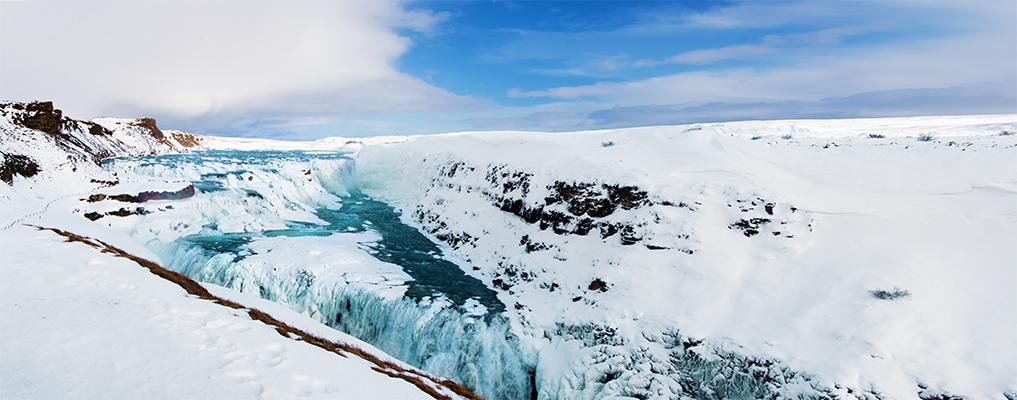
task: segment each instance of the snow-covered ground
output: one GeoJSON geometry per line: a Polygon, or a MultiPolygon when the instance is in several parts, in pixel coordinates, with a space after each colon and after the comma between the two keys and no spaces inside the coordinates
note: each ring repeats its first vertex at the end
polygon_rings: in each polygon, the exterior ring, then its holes
{"type": "MultiPolygon", "coordinates": [[[[429,355],[449,342],[479,343],[450,349],[479,356],[454,362],[438,357],[410,360],[432,371],[446,371],[489,393],[496,384],[484,370],[508,371],[516,351],[522,369],[532,371],[540,398],[928,398],[1017,399],[1017,294],[1017,143],[1017,115],[878,119],[744,122],[565,133],[494,132],[360,139],[333,138],[301,143],[191,136],[197,147],[208,149],[342,151],[351,159],[273,157],[271,164],[256,165],[226,151],[207,161],[126,160],[100,167],[61,166],[60,149],[10,140],[2,142],[4,153],[32,154],[43,168],[39,175],[1,185],[2,327],[0,397],[103,397],[107,393],[137,393],[137,397],[409,397],[415,387],[372,371],[366,362],[348,360],[284,337],[238,312],[189,295],[126,260],[24,225],[47,226],[98,238],[146,259],[183,258],[171,250],[190,234],[255,235],[216,269],[242,278],[227,286],[284,303],[279,306],[208,284],[210,290],[325,337],[359,343],[314,321],[338,322],[316,301],[334,289],[351,288],[374,294],[362,303],[371,313],[404,312],[414,335],[427,331],[444,305],[441,300],[413,312],[397,299],[411,279],[392,265],[370,257],[371,244],[381,240],[369,223],[348,233],[264,236],[269,231],[324,224],[322,210],[343,210],[348,194],[360,192],[402,209],[402,220],[442,243],[444,256],[495,291],[506,309],[508,333],[474,323],[475,300],[462,317],[443,315],[440,325],[456,321],[471,326],[421,343],[429,355]],[[179,190],[213,176],[223,190],[200,191],[193,197],[140,204],[151,212],[88,221],[83,215],[112,213],[123,204],[109,200],[81,201],[95,194],[179,190]],[[74,168],[85,168],[90,180],[77,179],[74,168]],[[310,275],[316,287],[296,284],[310,275]],[[310,287],[316,295],[293,295],[310,287]]],[[[386,336],[374,326],[357,330],[387,345],[419,336],[386,336]]],[[[373,321],[399,327],[402,322],[372,314],[373,321]]],[[[414,359],[421,349],[396,349],[414,359]]]]}
{"type": "Polygon", "coordinates": [[[472,133],[428,136],[400,144],[364,147],[358,157],[358,174],[363,191],[403,208],[405,217],[436,237],[468,239],[449,241],[458,255],[480,268],[470,273],[496,288],[522,334],[541,355],[536,374],[542,397],[591,398],[605,395],[678,396],[677,386],[703,397],[793,396],[797,393],[905,399],[951,394],[973,398],[1012,399],[1017,391],[1017,294],[1017,153],[1017,116],[1005,116],[746,122],[567,133],[472,133]],[[718,362],[700,377],[681,368],[712,360],[718,362]]]}
{"type": "MultiPolygon", "coordinates": [[[[196,147],[193,135],[171,131],[165,141],[152,135],[153,120],[103,119],[99,124],[65,119],[46,104],[3,103],[0,121],[0,143],[5,181],[0,186],[0,354],[0,398],[351,398],[464,398],[439,379],[429,377],[368,344],[275,303],[210,284],[203,286],[212,296],[241,305],[232,308],[189,293],[182,286],[154,274],[139,262],[118,255],[105,245],[158,264],[160,259],[130,235],[82,217],[82,205],[100,206],[111,201],[88,202],[97,195],[137,195],[144,192],[176,192],[189,187],[189,181],[139,176],[126,177],[100,168],[97,159],[103,155],[127,156],[177,152],[196,147]],[[59,128],[45,132],[27,128],[25,120],[45,123],[59,128]],[[328,342],[361,350],[327,351],[328,342]],[[68,239],[56,231],[75,235],[99,247],[68,239]],[[286,326],[285,337],[278,324],[270,325],[259,314],[286,326]],[[94,125],[110,126],[106,131],[89,130],[94,125]],[[304,333],[321,339],[311,345],[304,333]],[[192,141],[190,146],[180,146],[180,140],[192,141]]],[[[167,205],[171,199],[142,203],[153,210],[167,205]]],[[[357,267],[370,268],[368,261],[357,267]]]]}
{"type": "MultiPolygon", "coordinates": [[[[3,254],[0,291],[0,398],[61,398],[305,398],[431,398],[410,383],[375,372],[372,363],[353,356],[343,357],[306,343],[282,337],[270,326],[254,320],[243,310],[235,310],[188,295],[183,289],[148,272],[130,260],[103,253],[81,243],[69,243],[56,234],[21,225],[0,232],[3,254]]],[[[271,302],[208,285],[214,294],[266,312],[294,326],[330,340],[348,343],[378,354],[384,354],[366,344],[271,302]]],[[[156,259],[129,236],[101,227],[72,214],[51,212],[31,223],[75,232],[112,244],[141,257],[156,259]]]]}

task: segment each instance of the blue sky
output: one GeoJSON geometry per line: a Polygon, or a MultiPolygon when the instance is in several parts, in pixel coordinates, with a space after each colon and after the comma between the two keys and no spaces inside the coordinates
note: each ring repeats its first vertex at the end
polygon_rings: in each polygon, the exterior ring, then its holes
{"type": "Polygon", "coordinates": [[[51,99],[73,117],[152,115],[165,127],[209,134],[299,139],[482,130],[529,130],[560,131],[739,120],[1017,113],[1017,3],[1010,1],[827,1],[433,1],[413,2],[347,1],[329,2],[0,2],[0,97],[10,100],[51,99]]]}

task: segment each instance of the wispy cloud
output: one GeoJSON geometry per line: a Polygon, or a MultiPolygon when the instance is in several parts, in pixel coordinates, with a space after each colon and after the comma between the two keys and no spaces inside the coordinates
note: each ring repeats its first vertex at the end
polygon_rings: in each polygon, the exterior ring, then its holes
{"type": "Polygon", "coordinates": [[[775,53],[777,49],[768,45],[736,45],[713,49],[707,49],[693,50],[669,57],[661,61],[643,60],[639,60],[632,63],[632,67],[647,67],[665,64],[705,64],[723,60],[744,58],[750,56],[775,53]]]}
{"type": "MultiPolygon", "coordinates": [[[[834,52],[802,53],[777,65],[704,69],[635,81],[617,82],[605,81],[587,85],[565,86],[536,90],[518,90],[508,94],[514,97],[571,100],[596,98],[600,101],[623,105],[705,103],[713,102],[812,101],[825,97],[850,95],[868,91],[947,87],[965,85],[978,82],[1007,82],[1017,78],[1017,53],[1013,39],[1006,36],[1008,28],[968,35],[911,41],[894,45],[845,49],[834,52]]],[[[707,60],[765,51],[767,45],[688,52],[678,55],[685,60],[707,60]]],[[[792,37],[786,36],[772,37],[769,42],[832,40],[845,34],[841,32],[823,32],[816,34],[792,37]]]]}
{"type": "Polygon", "coordinates": [[[716,48],[692,50],[675,55],[662,60],[654,60],[642,59],[631,63],[631,67],[649,67],[667,64],[707,64],[727,60],[750,58],[756,56],[772,54],[787,50],[790,46],[815,45],[832,45],[839,44],[843,37],[863,32],[863,30],[855,27],[838,27],[808,33],[775,35],[767,35],[757,44],[740,44],[716,48]]]}
{"type": "MultiPolygon", "coordinates": [[[[815,21],[830,20],[850,20],[863,14],[865,20],[872,21],[873,9],[877,8],[885,10],[906,8],[912,5],[890,3],[929,3],[920,1],[886,2],[834,1],[789,1],[785,2],[751,1],[717,2],[703,9],[697,10],[679,6],[673,8],[668,12],[654,10],[637,15],[637,21],[625,29],[633,33],[659,33],[696,30],[768,29],[815,21]]],[[[887,12],[887,20],[892,20],[900,14],[887,12]]],[[[928,4],[919,4],[917,8],[926,8],[928,4]]]]}
{"type": "Polygon", "coordinates": [[[643,126],[736,121],[743,120],[886,117],[903,116],[986,114],[1017,114],[1017,81],[1010,81],[931,89],[912,89],[866,92],[840,97],[831,97],[810,101],[780,100],[745,102],[717,102],[680,104],[615,106],[589,111],[577,111],[568,105],[557,111],[557,105],[534,106],[532,111],[506,117],[471,118],[461,122],[472,125],[474,129],[503,129],[548,131],[557,130],[562,131],[643,126]]]}
{"type": "Polygon", "coordinates": [[[605,71],[612,71],[630,67],[632,62],[629,61],[629,56],[625,54],[620,54],[612,56],[594,55],[595,60],[593,63],[597,69],[605,71]]]}
{"type": "Polygon", "coordinates": [[[591,76],[586,72],[581,69],[577,68],[572,68],[568,69],[532,69],[528,71],[531,73],[544,75],[559,76],[591,76]]]}

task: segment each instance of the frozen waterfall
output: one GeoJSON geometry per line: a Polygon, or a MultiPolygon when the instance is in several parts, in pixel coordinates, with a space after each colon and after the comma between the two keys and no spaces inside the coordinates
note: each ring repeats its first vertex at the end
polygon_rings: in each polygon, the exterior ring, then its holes
{"type": "Polygon", "coordinates": [[[189,180],[199,191],[194,197],[173,202],[167,211],[173,218],[148,218],[133,228],[132,235],[162,257],[167,267],[196,279],[275,301],[366,341],[396,357],[433,374],[455,380],[490,398],[529,398],[533,392],[534,365],[528,364],[507,318],[501,313],[505,308],[491,289],[443,256],[441,248],[417,230],[401,222],[399,213],[388,205],[358,193],[354,160],[342,153],[289,151],[207,151],[196,153],[113,160],[106,167],[121,173],[189,180]]]}

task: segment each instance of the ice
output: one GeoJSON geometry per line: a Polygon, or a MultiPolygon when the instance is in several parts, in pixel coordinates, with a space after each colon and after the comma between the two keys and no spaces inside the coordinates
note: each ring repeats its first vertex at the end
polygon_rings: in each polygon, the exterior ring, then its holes
{"type": "Polygon", "coordinates": [[[501,399],[529,398],[533,386],[531,366],[527,364],[507,319],[499,314],[488,314],[486,318],[467,314],[440,299],[418,303],[406,298],[393,301],[384,301],[364,291],[343,291],[330,296],[319,305],[319,311],[326,324],[366,341],[399,359],[437,375],[447,377],[475,389],[477,393],[488,398],[501,399]]]}
{"type": "Polygon", "coordinates": [[[165,179],[188,179],[200,189],[192,198],[164,203],[173,208],[122,223],[120,227],[158,253],[167,266],[192,278],[276,302],[330,326],[352,334],[397,357],[428,372],[460,382],[491,398],[527,398],[532,390],[532,364],[524,363],[510,323],[497,313],[505,308],[482,283],[462,273],[457,265],[441,258],[441,249],[416,230],[403,224],[391,207],[359,194],[353,160],[335,152],[208,151],[199,153],[116,160],[106,165],[121,176],[156,176],[165,179]]]}

